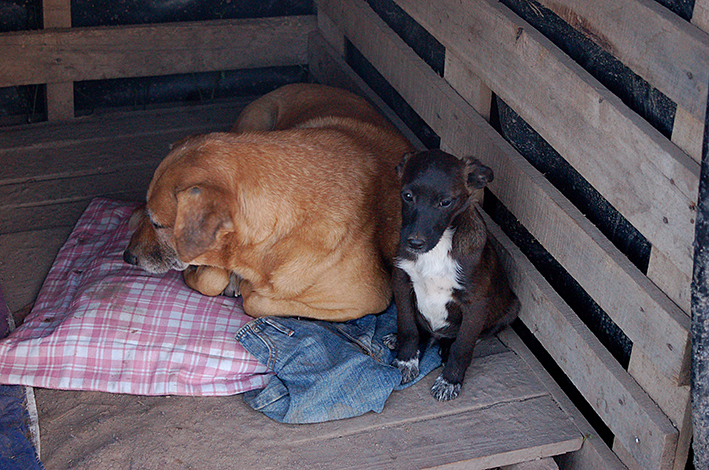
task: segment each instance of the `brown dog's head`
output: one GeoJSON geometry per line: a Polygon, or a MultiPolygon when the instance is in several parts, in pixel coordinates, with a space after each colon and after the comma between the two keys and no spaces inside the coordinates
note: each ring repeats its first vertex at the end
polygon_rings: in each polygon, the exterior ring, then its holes
{"type": "Polygon", "coordinates": [[[163,273],[172,269],[183,270],[190,264],[205,264],[198,259],[217,246],[225,234],[233,231],[233,201],[220,178],[220,171],[206,171],[211,165],[208,158],[194,159],[195,155],[209,152],[210,145],[202,135],[178,143],[159,166],[149,186],[146,205],[136,210],[129,223],[135,230],[123,257],[126,262],[152,273],[163,273]]]}

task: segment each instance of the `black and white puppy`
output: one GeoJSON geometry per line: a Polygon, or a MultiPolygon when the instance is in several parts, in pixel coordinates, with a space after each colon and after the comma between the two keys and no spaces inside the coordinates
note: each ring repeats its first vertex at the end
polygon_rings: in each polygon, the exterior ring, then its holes
{"type": "Polygon", "coordinates": [[[441,402],[458,397],[477,340],[497,332],[516,318],[519,304],[498,261],[496,253],[488,241],[486,226],[476,207],[475,199],[486,185],[493,180],[493,171],[471,156],[461,159],[439,150],[406,154],[398,168],[402,183],[402,224],[399,250],[393,276],[394,292],[397,309],[397,357],[393,364],[402,371],[402,384],[412,381],[419,373],[420,345],[430,338],[439,340],[444,367],[431,389],[432,395],[441,402]]]}

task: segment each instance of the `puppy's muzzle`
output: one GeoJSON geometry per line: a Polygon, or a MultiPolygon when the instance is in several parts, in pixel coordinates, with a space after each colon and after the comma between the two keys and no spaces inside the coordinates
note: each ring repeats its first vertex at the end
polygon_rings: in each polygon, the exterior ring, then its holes
{"type": "Polygon", "coordinates": [[[406,244],[407,242],[407,247],[412,251],[419,251],[423,249],[426,243],[423,239],[415,237],[411,237],[407,239],[406,244]]]}

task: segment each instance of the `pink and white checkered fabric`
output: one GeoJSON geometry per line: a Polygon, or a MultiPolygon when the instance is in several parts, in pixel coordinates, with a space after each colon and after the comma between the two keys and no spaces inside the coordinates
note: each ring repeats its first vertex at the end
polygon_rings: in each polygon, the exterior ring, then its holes
{"type": "Polygon", "coordinates": [[[251,319],[243,311],[241,300],[221,296],[210,298],[193,291],[184,284],[180,273],[172,271],[162,276],[149,274],[123,262],[122,255],[130,236],[127,221],[135,205],[97,198],[89,206],[58,255],[43,285],[34,308],[23,324],[0,344],[0,383],[64,389],[101,391],[147,395],[228,395],[264,387],[270,377],[265,368],[234,339],[237,330],[251,319]]]}

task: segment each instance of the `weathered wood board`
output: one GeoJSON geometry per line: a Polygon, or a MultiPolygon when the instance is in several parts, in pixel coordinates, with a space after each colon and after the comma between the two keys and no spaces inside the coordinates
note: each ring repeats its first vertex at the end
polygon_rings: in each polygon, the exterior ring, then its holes
{"type": "Polygon", "coordinates": [[[132,201],[143,200],[154,169],[169,151],[169,144],[193,134],[211,131],[226,131],[232,126],[241,109],[251,99],[240,99],[216,104],[88,117],[75,120],[70,124],[49,123],[16,127],[2,131],[0,142],[0,206],[0,284],[8,294],[7,301],[12,312],[16,312],[35,300],[42,281],[64,240],[92,198],[100,196],[132,201]]]}
{"type": "Polygon", "coordinates": [[[409,469],[440,467],[483,469],[512,464],[575,451],[581,446],[582,435],[518,355],[494,340],[480,345],[460,397],[452,402],[438,403],[428,393],[437,371],[409,389],[393,393],[381,414],[369,413],[356,418],[310,425],[284,425],[271,420],[246,406],[240,397],[139,397],[91,392],[36,390],[43,444],[42,459],[46,466],[57,470],[65,468],[160,468],[163,464],[174,470],[192,468],[322,468],[326,469],[363,468],[409,469]]]}
{"type": "MultiPolygon", "coordinates": [[[[680,427],[686,422],[681,410],[686,402],[686,394],[679,385],[687,381],[688,361],[688,317],[622,255],[577,210],[475,113],[469,105],[403,43],[364,2],[349,2],[346,7],[342,2],[324,1],[319,3],[322,11],[341,27],[345,35],[415,110],[441,137],[442,147],[456,154],[475,154],[495,170],[496,180],[490,187],[495,194],[594,298],[632,340],[639,355],[632,362],[631,371],[642,384],[649,384],[658,373],[669,378],[672,394],[657,387],[639,388],[625,373],[587,331],[581,333],[588,348],[582,357],[601,361],[595,366],[583,366],[564,357],[578,341],[559,343],[556,322],[546,339],[535,323],[530,328],[544,345],[572,378],[580,370],[611,370],[611,376],[577,383],[587,398],[634,455],[642,454],[643,468],[665,468],[672,465],[677,447],[677,430],[648,397],[647,393],[658,400],[680,427]],[[650,434],[661,439],[653,444],[638,438],[634,432],[647,426],[637,422],[637,413],[624,411],[604,405],[614,394],[628,394],[656,430],[650,434]],[[677,344],[667,347],[667,325],[674,325],[677,344]],[[640,353],[652,356],[653,369],[639,366],[640,353]],[[646,321],[655,325],[648,328],[638,324],[646,321]],[[679,402],[671,406],[674,395],[679,402]],[[639,450],[638,443],[646,448],[639,450]]],[[[573,313],[567,312],[570,323],[580,322],[573,313]]]]}
{"type": "Polygon", "coordinates": [[[486,0],[477,1],[475,9],[451,0],[440,4],[434,9],[422,3],[408,0],[398,0],[398,4],[441,42],[469,64],[481,79],[532,126],[623,215],[655,246],[668,255],[682,272],[691,273],[693,221],[695,216],[699,165],[646,122],[630,111],[618,98],[603,87],[540,34],[499,3],[486,0]]]}
{"type": "Polygon", "coordinates": [[[228,20],[150,25],[64,29],[0,34],[0,48],[3,52],[3,59],[0,63],[0,87],[42,83],[56,83],[87,80],[133,77],[305,64],[307,59],[307,36],[315,27],[315,18],[310,16],[228,20]]]}

